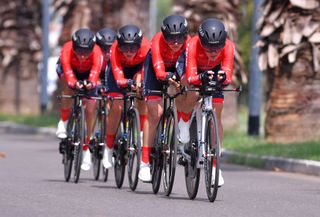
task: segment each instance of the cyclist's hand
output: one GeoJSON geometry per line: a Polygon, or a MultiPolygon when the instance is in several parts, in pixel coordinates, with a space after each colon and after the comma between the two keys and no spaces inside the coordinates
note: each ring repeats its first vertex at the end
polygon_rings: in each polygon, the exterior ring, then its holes
{"type": "Polygon", "coordinates": [[[168,85],[172,85],[178,88],[179,86],[180,88],[180,84],[177,82],[177,78],[175,74],[171,72],[168,72],[166,77],[166,81],[170,84],[168,85]]]}
{"type": "Polygon", "coordinates": [[[226,79],[226,72],[221,70],[219,71],[218,72],[217,78],[219,83],[222,84],[226,79]]]}
{"type": "Polygon", "coordinates": [[[101,85],[99,85],[98,87],[97,85],[97,90],[98,94],[103,94],[107,92],[107,88],[105,86],[101,85]]]}
{"type": "Polygon", "coordinates": [[[84,88],[84,85],[82,81],[77,81],[75,85],[75,87],[78,91],[79,90],[84,88]]]}
{"type": "Polygon", "coordinates": [[[127,82],[127,87],[128,87],[133,90],[136,90],[136,81],[131,79],[128,79],[127,82]]]}
{"type": "Polygon", "coordinates": [[[200,74],[199,77],[202,82],[202,83],[206,83],[210,82],[213,78],[214,72],[210,70],[211,71],[206,71],[200,74]]]}
{"type": "Polygon", "coordinates": [[[93,89],[95,85],[90,81],[86,80],[85,79],[83,83],[86,89],[89,90],[93,89]]]}

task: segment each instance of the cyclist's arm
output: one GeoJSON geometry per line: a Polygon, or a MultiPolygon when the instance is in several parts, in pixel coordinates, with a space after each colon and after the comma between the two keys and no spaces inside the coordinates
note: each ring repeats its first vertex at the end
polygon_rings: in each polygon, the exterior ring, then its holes
{"type": "Polygon", "coordinates": [[[118,43],[116,42],[114,42],[111,48],[111,58],[112,72],[116,81],[118,86],[122,87],[126,87],[127,85],[127,80],[124,76],[123,69],[120,60],[120,54],[117,48],[118,43]]]}
{"type": "Polygon", "coordinates": [[[97,82],[98,81],[101,70],[101,69],[103,62],[103,58],[101,50],[96,44],[93,51],[93,65],[92,65],[88,81],[92,82],[93,86],[96,86],[97,82]]]}
{"type": "Polygon", "coordinates": [[[164,81],[166,78],[167,73],[165,71],[165,67],[162,56],[161,57],[160,40],[162,34],[159,31],[154,37],[152,41],[152,62],[153,66],[157,79],[164,81]]]}
{"type": "Polygon", "coordinates": [[[194,85],[200,85],[201,83],[201,81],[197,72],[197,68],[196,51],[196,40],[191,40],[191,41],[186,51],[186,78],[188,83],[194,85]]]}
{"type": "Polygon", "coordinates": [[[63,47],[61,51],[60,57],[64,75],[69,86],[71,87],[75,87],[77,80],[72,68],[71,64],[72,50],[72,42],[67,42],[63,47]]]}
{"type": "Polygon", "coordinates": [[[232,77],[234,62],[234,45],[231,41],[227,39],[227,42],[225,47],[222,52],[223,52],[223,59],[221,63],[221,70],[226,72],[226,79],[223,83],[223,85],[229,85],[232,81],[232,77]]]}

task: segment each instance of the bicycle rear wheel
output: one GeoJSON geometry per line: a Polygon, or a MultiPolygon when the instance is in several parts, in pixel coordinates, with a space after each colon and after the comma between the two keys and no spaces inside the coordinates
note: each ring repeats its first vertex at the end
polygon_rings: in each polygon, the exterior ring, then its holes
{"type": "Polygon", "coordinates": [[[172,190],[174,182],[176,165],[177,149],[177,143],[178,143],[176,134],[177,134],[178,129],[177,128],[177,114],[176,116],[175,110],[171,109],[169,111],[168,109],[165,119],[166,123],[165,124],[166,127],[165,132],[166,138],[164,139],[163,148],[163,183],[164,191],[166,196],[169,196],[172,190]]]}
{"type": "Polygon", "coordinates": [[[96,123],[95,126],[94,136],[95,134],[94,141],[94,145],[92,158],[93,164],[93,171],[95,180],[98,180],[100,175],[101,163],[102,157],[103,159],[103,154],[106,142],[105,141],[105,134],[106,130],[105,115],[104,115],[100,113],[100,109],[98,107],[95,123],[96,123]]]}
{"type": "Polygon", "coordinates": [[[216,116],[214,112],[211,112],[207,114],[207,122],[205,138],[206,150],[206,156],[204,159],[204,164],[205,180],[206,190],[207,196],[210,202],[214,202],[216,198],[219,186],[218,187],[219,179],[220,159],[219,152],[220,146],[219,131],[216,116]],[[212,169],[213,165],[216,168],[215,173],[215,179],[213,184],[212,182],[212,169]]]}
{"type": "Polygon", "coordinates": [[[116,135],[114,147],[114,158],[115,160],[114,165],[114,169],[116,185],[119,188],[121,188],[123,184],[124,179],[125,167],[125,148],[126,144],[124,144],[123,133],[123,126],[122,122],[121,122],[118,128],[116,135]]]}
{"type": "Polygon", "coordinates": [[[85,107],[81,106],[80,112],[78,115],[75,130],[76,128],[75,133],[76,131],[74,142],[75,140],[74,153],[74,182],[77,183],[78,183],[80,175],[82,159],[83,158],[82,154],[83,144],[85,144],[85,117],[84,108],[85,107]]]}
{"type": "Polygon", "coordinates": [[[188,145],[188,151],[190,155],[190,160],[187,160],[187,162],[184,169],[185,173],[185,177],[186,187],[189,198],[193,200],[196,196],[198,192],[199,183],[200,177],[200,168],[197,168],[198,153],[197,136],[197,127],[196,118],[194,118],[191,123],[189,131],[190,131],[190,141],[188,145]]]}
{"type": "Polygon", "coordinates": [[[151,163],[152,186],[153,193],[156,194],[158,193],[160,187],[161,179],[163,164],[162,145],[163,135],[163,116],[162,116],[157,128],[156,138],[155,139],[155,143],[152,148],[150,157],[151,163]]]}
{"type": "Polygon", "coordinates": [[[136,189],[138,182],[138,175],[140,167],[141,153],[141,148],[140,127],[140,122],[138,112],[136,108],[129,110],[128,115],[129,120],[128,139],[128,148],[127,152],[128,156],[128,163],[127,165],[129,185],[132,191],[136,189]]]}

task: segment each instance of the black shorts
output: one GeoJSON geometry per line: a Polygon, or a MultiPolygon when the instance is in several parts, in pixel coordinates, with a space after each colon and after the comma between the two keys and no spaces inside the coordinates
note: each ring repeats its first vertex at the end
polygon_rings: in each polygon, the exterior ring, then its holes
{"type": "MultiPolygon", "coordinates": [[[[116,82],[112,71],[111,63],[109,60],[109,62],[106,68],[107,68],[105,74],[105,85],[107,88],[107,92],[110,93],[119,93],[123,94],[124,92],[124,90],[118,86],[116,82]]],[[[143,63],[139,64],[126,68],[125,66],[123,69],[124,77],[127,79],[134,79],[134,77],[137,73],[137,72],[141,71],[142,67],[143,67],[143,63]]]]}
{"type": "MultiPolygon", "coordinates": [[[[144,96],[157,96],[161,95],[159,94],[148,93],[148,90],[154,90],[161,91],[163,87],[164,84],[165,83],[157,79],[156,74],[154,70],[152,62],[152,58],[151,51],[150,51],[147,56],[144,65],[144,79],[143,83],[144,91],[144,96]]],[[[177,67],[178,65],[178,61],[176,65],[176,66],[170,68],[166,68],[165,71],[174,73],[176,75],[178,82],[184,72],[184,70],[180,70],[181,73],[178,73],[177,67]]],[[[184,68],[184,61],[183,63],[182,62],[184,68]]],[[[184,60],[185,58],[181,59],[184,60]]]]}

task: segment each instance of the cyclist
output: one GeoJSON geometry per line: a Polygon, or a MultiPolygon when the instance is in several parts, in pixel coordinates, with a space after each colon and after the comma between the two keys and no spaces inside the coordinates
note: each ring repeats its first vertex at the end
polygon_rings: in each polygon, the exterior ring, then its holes
{"type": "MultiPolygon", "coordinates": [[[[99,47],[94,44],[96,39],[94,33],[88,29],[81,28],[72,35],[72,40],[65,43],[61,51],[60,57],[57,63],[57,72],[60,79],[62,90],[62,94],[69,95],[73,94],[75,90],[83,89],[84,88],[88,90],[94,89],[97,83],[101,69],[101,63],[102,65],[101,57],[102,53],[99,47]],[[84,80],[87,82],[82,83],[84,80]]],[[[91,155],[88,146],[90,139],[91,129],[93,126],[93,120],[95,105],[94,101],[90,100],[86,100],[86,116],[87,130],[86,141],[83,145],[83,161],[81,167],[84,170],[89,170],[91,165],[91,155]]],[[[69,115],[73,100],[63,99],[61,101],[61,114],[56,133],[58,138],[63,139],[67,137],[66,130],[69,115]]]]}
{"type": "MultiPolygon", "coordinates": [[[[156,33],[152,40],[152,47],[151,52],[148,56],[146,62],[146,70],[144,79],[145,86],[145,90],[151,89],[154,90],[162,90],[163,83],[168,83],[174,88],[180,87],[178,83],[180,77],[176,72],[175,66],[179,56],[185,51],[189,39],[188,32],[188,26],[186,18],[178,15],[169,15],[162,21],[161,32],[156,33]]],[[[146,93],[147,104],[148,108],[148,120],[146,123],[147,127],[144,133],[148,136],[144,136],[145,149],[147,153],[143,155],[142,162],[149,166],[149,154],[151,150],[152,143],[154,142],[157,125],[163,112],[161,95],[151,95],[146,93]]],[[[143,177],[141,173],[141,179],[144,177],[149,182],[151,179],[150,171],[148,178],[145,173],[143,177]]]]}
{"type": "MultiPolygon", "coordinates": [[[[192,38],[186,52],[186,78],[182,82],[183,84],[188,86],[195,85],[201,85],[211,80],[215,80],[223,86],[226,86],[230,84],[232,80],[232,76],[234,59],[234,43],[227,38],[227,32],[223,23],[217,19],[211,18],[203,21],[198,29],[198,35],[192,38]]],[[[180,109],[187,115],[187,119],[180,119],[181,125],[179,122],[180,136],[184,143],[188,143],[190,139],[189,130],[190,123],[188,119],[190,118],[193,108],[198,102],[199,94],[195,92],[188,92],[180,103],[181,103],[180,109]]],[[[213,98],[213,107],[217,115],[221,144],[223,139],[223,128],[221,120],[221,116],[223,108],[224,96],[222,92],[218,92],[213,98]]],[[[221,171],[219,171],[219,186],[224,185],[224,180],[221,171]]],[[[213,183],[215,178],[215,166],[213,169],[213,183]]]]}
{"type": "MultiPolygon", "coordinates": [[[[150,43],[147,38],[143,37],[141,29],[134,25],[125,25],[118,30],[117,39],[111,47],[111,58],[109,64],[112,67],[108,67],[106,73],[106,84],[109,96],[121,96],[125,88],[130,87],[141,92],[140,88],[144,69],[143,64],[148,52],[150,49],[150,43]]],[[[104,167],[108,169],[108,168],[112,167],[112,150],[116,132],[121,116],[123,101],[114,100],[110,106],[109,113],[107,117],[107,125],[106,140],[107,146],[104,153],[103,162],[104,167]]],[[[137,104],[140,116],[140,127],[143,131],[147,114],[146,103],[138,99],[137,104]]],[[[143,170],[143,164],[140,169],[143,170]]]]}
{"type": "Polygon", "coordinates": [[[110,58],[110,49],[113,43],[116,39],[116,34],[112,29],[108,28],[103,28],[96,33],[96,44],[101,48],[103,59],[103,63],[101,68],[100,79],[103,80],[104,80],[106,68],[110,58]]]}

